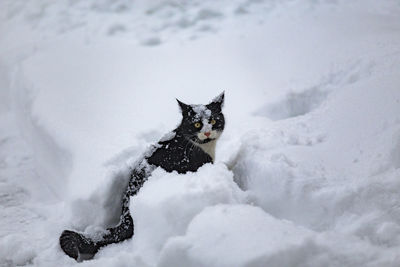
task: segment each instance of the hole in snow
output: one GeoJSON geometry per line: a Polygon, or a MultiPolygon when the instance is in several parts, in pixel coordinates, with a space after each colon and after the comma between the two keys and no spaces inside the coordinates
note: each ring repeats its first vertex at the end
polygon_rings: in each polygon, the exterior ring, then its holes
{"type": "Polygon", "coordinates": [[[266,105],[258,110],[254,114],[258,116],[265,116],[273,120],[280,120],[298,116],[304,115],[312,111],[321,105],[321,104],[326,98],[329,93],[328,91],[324,91],[316,87],[312,87],[312,88],[302,92],[292,92],[287,94],[284,99],[276,103],[266,105]]]}

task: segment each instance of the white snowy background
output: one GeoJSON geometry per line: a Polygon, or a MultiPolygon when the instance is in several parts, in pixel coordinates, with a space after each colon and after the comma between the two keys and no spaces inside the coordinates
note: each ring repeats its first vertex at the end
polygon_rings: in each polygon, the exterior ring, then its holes
{"type": "Polygon", "coordinates": [[[151,0],[106,0],[88,1],[66,0],[0,0],[0,266],[77,266],[77,262],[62,253],[57,239],[64,228],[90,233],[114,224],[118,217],[120,195],[126,182],[127,170],[147,147],[179,123],[180,115],[175,98],[190,104],[206,103],[225,89],[226,128],[217,146],[216,164],[203,166],[197,173],[180,175],[157,169],[131,203],[135,225],[135,236],[130,240],[105,247],[90,261],[82,262],[79,266],[241,267],[400,266],[400,0],[151,0]]]}

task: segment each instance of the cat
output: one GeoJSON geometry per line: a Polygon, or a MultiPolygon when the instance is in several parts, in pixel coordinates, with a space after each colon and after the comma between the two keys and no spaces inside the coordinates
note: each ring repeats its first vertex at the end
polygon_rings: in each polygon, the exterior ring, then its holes
{"type": "Polygon", "coordinates": [[[129,208],[129,198],[137,193],[155,168],[160,167],[169,172],[175,171],[181,174],[188,172],[195,172],[199,168],[205,164],[214,162],[216,141],[217,141],[225,127],[225,120],[222,110],[224,102],[224,91],[207,105],[188,105],[182,102],[177,99],[182,115],[182,120],[176,129],[163,137],[157,144],[153,145],[133,167],[127,188],[122,200],[122,210],[119,223],[114,227],[107,229],[103,235],[97,238],[90,237],[84,234],[68,230],[64,230],[59,239],[60,246],[67,255],[78,261],[87,260],[93,258],[100,248],[113,243],[117,243],[132,237],[134,233],[134,225],[129,208]]]}

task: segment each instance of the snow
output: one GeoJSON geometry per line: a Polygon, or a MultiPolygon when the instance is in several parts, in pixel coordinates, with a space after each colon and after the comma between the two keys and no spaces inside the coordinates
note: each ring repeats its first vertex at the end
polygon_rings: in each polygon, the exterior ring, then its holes
{"type": "MultiPolygon", "coordinates": [[[[311,232],[297,227],[288,221],[280,221],[267,214],[261,209],[257,207],[242,205],[217,205],[205,209],[193,219],[187,230],[185,235],[169,239],[161,253],[160,266],[175,266],[179,265],[190,266],[243,266],[250,263],[254,266],[262,266],[259,258],[268,257],[290,246],[293,251],[304,244],[311,235],[311,232]],[[211,236],[209,232],[215,233],[211,236]]],[[[285,264],[278,265],[269,261],[265,262],[277,266],[284,266],[285,264]]],[[[282,259],[281,264],[286,260],[282,259]]]]}
{"type": "Polygon", "coordinates": [[[195,113],[195,118],[199,119],[204,117],[205,119],[210,118],[211,114],[211,110],[210,110],[204,105],[191,105],[191,107],[195,113]]]}
{"type": "Polygon", "coordinates": [[[170,132],[161,137],[162,138],[158,141],[161,142],[165,142],[171,140],[176,136],[176,132],[170,132]]]}
{"type": "Polygon", "coordinates": [[[400,5],[396,0],[280,1],[225,0],[184,2],[171,0],[144,1],[95,1],[5,0],[0,3],[0,240],[0,266],[76,266],[76,262],[59,249],[58,238],[63,229],[72,229],[94,234],[118,221],[121,197],[129,178],[129,172],[156,141],[174,138],[171,132],[181,119],[176,97],[186,103],[207,103],[224,89],[226,128],[217,144],[215,164],[202,166],[198,172],[183,175],[156,169],[130,204],[135,224],[135,234],[132,239],[105,247],[90,261],[81,262],[80,266],[312,266],[398,266],[400,243],[400,94],[400,5]]]}

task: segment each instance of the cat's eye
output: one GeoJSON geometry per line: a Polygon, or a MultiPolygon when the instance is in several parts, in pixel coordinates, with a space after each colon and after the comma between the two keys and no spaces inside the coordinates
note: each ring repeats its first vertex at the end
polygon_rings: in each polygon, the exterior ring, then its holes
{"type": "Polygon", "coordinates": [[[201,127],[201,123],[197,122],[193,125],[197,128],[200,128],[201,127]]]}
{"type": "Polygon", "coordinates": [[[217,122],[213,119],[210,121],[211,125],[215,125],[216,123],[217,122]]]}

